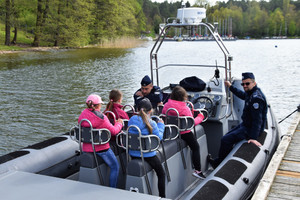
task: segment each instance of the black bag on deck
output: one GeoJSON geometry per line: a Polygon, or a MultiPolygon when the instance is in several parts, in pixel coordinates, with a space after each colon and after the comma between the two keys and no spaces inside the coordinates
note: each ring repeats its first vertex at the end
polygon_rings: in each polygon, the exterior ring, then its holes
{"type": "Polygon", "coordinates": [[[205,89],[206,85],[206,83],[197,77],[195,76],[190,76],[192,77],[187,77],[180,81],[179,85],[184,88],[184,89],[188,91],[192,91],[196,92],[203,91],[205,89]]]}

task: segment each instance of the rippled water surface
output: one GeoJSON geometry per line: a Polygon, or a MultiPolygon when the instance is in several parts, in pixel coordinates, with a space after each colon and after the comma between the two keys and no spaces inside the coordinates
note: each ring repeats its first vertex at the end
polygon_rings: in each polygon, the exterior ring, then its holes
{"type": "MultiPolygon", "coordinates": [[[[43,52],[29,52],[0,55],[0,119],[2,123],[0,127],[0,155],[16,150],[29,145],[66,132],[75,124],[80,113],[85,107],[84,101],[89,93],[98,92],[107,103],[109,91],[114,88],[120,88],[124,94],[123,104],[133,104],[132,94],[139,88],[140,79],[146,74],[150,74],[150,51],[154,42],[149,42],[140,47],[126,50],[122,49],[84,49],[43,52]]],[[[240,40],[225,43],[233,56],[232,75],[239,78],[242,72],[249,71],[254,72],[259,86],[263,90],[275,112],[279,121],[294,110],[300,102],[300,48],[300,40],[240,40]]],[[[216,44],[212,42],[165,42],[160,49],[158,56],[160,65],[168,62],[175,63],[203,63],[213,65],[217,63],[222,64],[223,58],[216,44]]],[[[162,78],[196,75],[205,80],[209,79],[213,75],[212,71],[207,73],[185,72],[179,69],[162,73],[162,78]]],[[[280,124],[282,132],[286,131],[293,118],[290,118],[280,124]]]]}

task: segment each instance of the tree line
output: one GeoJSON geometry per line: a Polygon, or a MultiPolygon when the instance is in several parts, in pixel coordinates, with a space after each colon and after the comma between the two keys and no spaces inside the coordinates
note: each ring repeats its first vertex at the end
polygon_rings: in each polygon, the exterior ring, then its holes
{"type": "MultiPolygon", "coordinates": [[[[18,31],[22,30],[24,32],[32,35],[32,46],[82,46],[90,44],[97,44],[122,37],[136,37],[142,34],[157,34],[159,30],[159,24],[165,22],[168,17],[176,17],[177,9],[181,7],[181,2],[171,2],[165,1],[162,3],[153,2],[149,0],[0,0],[0,22],[5,25],[5,45],[17,44],[18,31]]],[[[230,0],[226,2],[217,2],[216,5],[210,5],[208,0],[197,0],[195,5],[186,2],[186,7],[195,6],[207,8],[207,22],[213,23],[219,21],[219,26],[223,28],[222,34],[228,34],[228,30],[231,30],[230,34],[239,37],[249,36],[257,38],[269,36],[276,36],[285,35],[291,37],[296,36],[300,34],[300,0],[295,1],[285,0],[256,1],[236,0],[230,0]]]]}
{"type": "Polygon", "coordinates": [[[300,1],[280,0],[271,0],[268,2],[263,0],[259,1],[244,1],[246,0],[236,1],[230,0],[227,2],[219,2],[214,6],[208,7],[207,14],[208,21],[214,21],[221,22],[227,19],[232,19],[232,34],[236,36],[241,37],[250,36],[256,38],[266,37],[281,36],[294,37],[300,35],[300,1]]]}

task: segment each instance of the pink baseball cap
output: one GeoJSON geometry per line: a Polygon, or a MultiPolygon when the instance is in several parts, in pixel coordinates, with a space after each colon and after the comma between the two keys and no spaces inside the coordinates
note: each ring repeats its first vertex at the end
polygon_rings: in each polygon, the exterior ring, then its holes
{"type": "Polygon", "coordinates": [[[103,102],[100,96],[95,94],[90,94],[92,95],[89,95],[86,101],[87,104],[89,101],[92,101],[92,104],[96,105],[102,103],[103,103],[103,102]]]}

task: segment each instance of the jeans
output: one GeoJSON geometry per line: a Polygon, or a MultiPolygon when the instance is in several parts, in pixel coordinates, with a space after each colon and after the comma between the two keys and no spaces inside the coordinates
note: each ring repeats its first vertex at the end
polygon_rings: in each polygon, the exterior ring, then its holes
{"type": "Polygon", "coordinates": [[[115,155],[111,149],[109,148],[107,151],[103,152],[99,153],[101,152],[95,153],[103,159],[110,169],[110,175],[109,182],[109,186],[112,187],[116,188],[117,184],[118,177],[119,171],[119,165],[115,155]]]}

